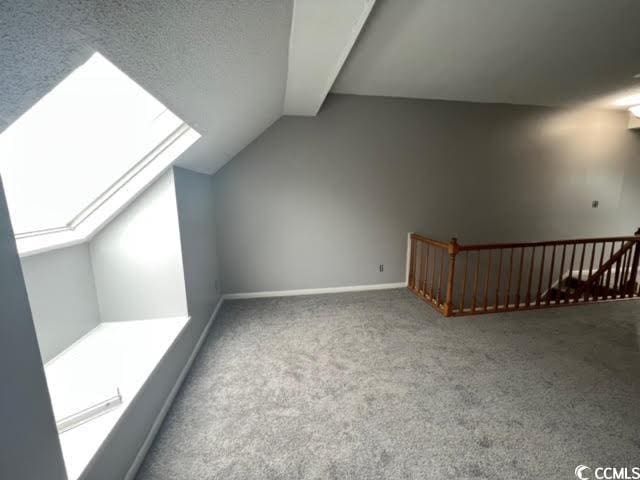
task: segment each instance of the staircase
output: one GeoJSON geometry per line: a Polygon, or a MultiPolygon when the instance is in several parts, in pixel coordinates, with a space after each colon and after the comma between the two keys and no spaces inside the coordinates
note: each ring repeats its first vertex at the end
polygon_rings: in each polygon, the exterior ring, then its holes
{"type": "Polygon", "coordinates": [[[589,287],[587,280],[580,280],[567,276],[559,287],[554,287],[545,295],[544,299],[549,298],[551,302],[567,302],[576,297],[581,291],[592,297],[599,296],[614,298],[621,297],[625,291],[630,287],[628,286],[618,289],[612,287],[604,286],[589,287]]]}
{"type": "Polygon", "coordinates": [[[417,295],[446,316],[451,316],[524,310],[626,299],[640,297],[638,271],[640,256],[640,228],[634,236],[565,240],[508,244],[460,245],[455,238],[446,244],[417,234],[411,234],[408,288],[417,295]]]}

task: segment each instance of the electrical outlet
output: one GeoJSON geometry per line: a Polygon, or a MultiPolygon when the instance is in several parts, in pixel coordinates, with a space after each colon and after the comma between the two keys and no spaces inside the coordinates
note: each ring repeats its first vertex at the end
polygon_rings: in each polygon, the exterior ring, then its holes
{"type": "Polygon", "coordinates": [[[597,200],[593,200],[592,203],[592,208],[598,208],[599,204],[599,201],[597,200]]]}
{"type": "Polygon", "coordinates": [[[382,272],[384,271],[384,266],[385,265],[381,264],[379,266],[379,271],[382,272]]]}

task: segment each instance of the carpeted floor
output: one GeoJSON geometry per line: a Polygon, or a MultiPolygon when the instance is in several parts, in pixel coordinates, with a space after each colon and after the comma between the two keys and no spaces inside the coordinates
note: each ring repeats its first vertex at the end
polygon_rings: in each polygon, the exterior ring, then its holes
{"type": "Polygon", "coordinates": [[[225,302],[210,334],[139,473],[138,480],[265,479],[573,479],[575,466],[640,466],[640,362],[639,345],[640,301],[507,314],[445,319],[404,289],[385,291],[225,302]]]}

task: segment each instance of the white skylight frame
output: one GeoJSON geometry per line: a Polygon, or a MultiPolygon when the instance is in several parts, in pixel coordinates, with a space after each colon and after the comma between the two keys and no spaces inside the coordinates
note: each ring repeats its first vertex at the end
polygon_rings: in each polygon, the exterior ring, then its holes
{"type": "Polygon", "coordinates": [[[77,222],[59,229],[16,236],[16,242],[20,256],[26,256],[54,249],[82,243],[88,240],[127,206],[139,194],[148,186],[161,176],[181,154],[200,138],[200,134],[184,123],[184,130],[175,138],[160,152],[155,156],[139,171],[131,178],[120,185],[114,185],[106,198],[101,202],[103,195],[81,212],[82,218],[78,218],[77,222]]]}
{"type": "MultiPolygon", "coordinates": [[[[96,52],[84,65],[80,67],[59,84],[48,96],[57,94],[58,105],[62,91],[76,93],[69,86],[75,75],[77,85],[78,72],[84,67],[99,62],[102,66],[111,69],[108,73],[116,75],[119,82],[127,88],[131,85],[132,92],[122,90],[126,94],[137,94],[151,109],[147,113],[158,113],[149,124],[149,128],[154,128],[155,122],[160,120],[162,129],[154,134],[151,130],[152,137],[137,137],[135,131],[125,130],[124,134],[134,141],[130,148],[124,139],[119,143],[120,138],[108,138],[108,130],[100,140],[116,144],[115,152],[122,151],[123,146],[131,151],[125,151],[126,157],[117,157],[117,166],[121,168],[129,165],[126,171],[120,174],[120,170],[112,168],[107,164],[97,164],[107,170],[108,187],[96,192],[91,202],[75,206],[73,216],[64,224],[26,231],[16,233],[16,243],[21,257],[86,241],[115,216],[142,191],[155,180],[188,148],[200,138],[200,134],[168,110],[161,103],[96,52]],[[115,181],[111,181],[115,175],[119,175],[115,181]]],[[[14,181],[12,187],[16,190],[19,186],[16,180],[23,178],[27,164],[15,164],[18,172],[17,176],[11,177],[11,171],[4,180],[6,193],[9,181],[14,181]]],[[[92,152],[83,152],[79,158],[70,159],[70,164],[64,166],[69,167],[85,161],[90,162],[92,158],[92,152]]],[[[103,102],[105,98],[103,94],[92,91],[91,86],[82,85],[78,90],[88,90],[103,102]]],[[[96,176],[87,180],[95,185],[104,184],[104,177],[96,176]]],[[[38,104],[48,98],[46,96],[14,124],[17,124],[30,113],[34,116],[33,110],[37,111],[38,104]]],[[[81,186],[76,191],[76,196],[87,196],[87,190],[81,186]]],[[[70,198],[64,199],[62,207],[69,210],[70,198]]],[[[32,203],[26,207],[28,211],[35,211],[32,203]]],[[[97,113],[98,118],[103,113],[98,110],[90,110],[97,113]]],[[[2,158],[0,158],[0,174],[3,170],[2,158]]],[[[60,209],[52,213],[60,218],[60,209]]],[[[123,111],[121,115],[139,113],[123,111]]],[[[13,165],[5,164],[5,168],[11,170],[13,165]]],[[[89,168],[83,162],[85,174],[89,168]]],[[[10,195],[7,196],[11,214],[10,195]]],[[[128,125],[129,118],[125,118],[124,125],[128,125]]],[[[11,151],[11,144],[5,151],[11,151]]],[[[42,164],[43,159],[34,162],[42,164]]],[[[50,97],[50,103],[56,104],[50,97]]],[[[64,189],[64,185],[60,185],[60,189],[64,189]]],[[[23,199],[29,197],[22,195],[23,199]]]]}

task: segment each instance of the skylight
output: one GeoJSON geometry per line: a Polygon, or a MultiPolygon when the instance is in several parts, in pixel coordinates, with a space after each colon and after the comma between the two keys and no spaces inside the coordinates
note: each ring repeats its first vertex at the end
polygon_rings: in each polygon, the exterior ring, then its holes
{"type": "Polygon", "coordinates": [[[163,157],[163,169],[200,136],[151,95],[97,52],[90,59],[73,72],[0,135],[0,168],[11,216],[12,224],[17,238],[73,230],[135,176],[179,138],[187,133],[188,139],[179,149],[173,149],[172,158],[163,157]]]}

